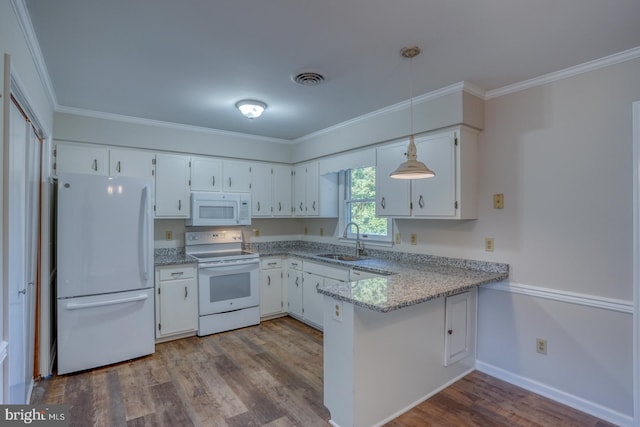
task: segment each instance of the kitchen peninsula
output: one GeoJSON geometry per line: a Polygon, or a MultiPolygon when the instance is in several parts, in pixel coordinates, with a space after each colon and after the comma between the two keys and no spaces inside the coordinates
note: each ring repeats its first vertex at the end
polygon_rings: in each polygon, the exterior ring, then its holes
{"type": "Polygon", "coordinates": [[[324,363],[324,403],[331,413],[331,424],[342,427],[382,425],[472,371],[475,364],[477,286],[508,279],[509,269],[507,264],[439,257],[425,255],[373,250],[360,260],[346,262],[325,257],[317,254],[340,251],[340,247],[317,247],[283,243],[281,247],[253,247],[263,255],[288,255],[310,261],[346,266],[377,276],[349,282],[327,281],[316,289],[323,295],[324,363]]]}

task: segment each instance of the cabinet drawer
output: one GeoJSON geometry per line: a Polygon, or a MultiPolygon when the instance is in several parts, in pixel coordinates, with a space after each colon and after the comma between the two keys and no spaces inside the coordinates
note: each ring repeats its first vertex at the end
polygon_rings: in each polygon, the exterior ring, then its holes
{"type": "Polygon", "coordinates": [[[293,270],[302,271],[303,265],[303,263],[301,259],[294,258],[292,259],[287,259],[287,268],[291,270],[293,270]]]}
{"type": "Polygon", "coordinates": [[[281,268],[282,266],[282,259],[280,258],[267,258],[261,260],[261,267],[263,270],[266,269],[274,269],[281,268]]]}
{"type": "Polygon", "coordinates": [[[183,267],[177,267],[165,268],[159,269],[160,281],[175,280],[191,278],[195,277],[196,268],[192,266],[187,266],[183,267]]]}

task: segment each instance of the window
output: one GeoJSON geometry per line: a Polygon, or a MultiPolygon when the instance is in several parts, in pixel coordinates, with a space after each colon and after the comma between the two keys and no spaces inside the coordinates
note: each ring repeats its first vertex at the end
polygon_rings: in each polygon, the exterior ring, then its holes
{"type": "MultiPolygon", "coordinates": [[[[386,218],[380,218],[375,216],[375,199],[376,195],[375,172],[375,167],[371,166],[347,170],[345,174],[345,198],[344,215],[345,225],[352,221],[358,224],[361,238],[371,241],[384,241],[386,242],[391,240],[391,220],[386,218]]],[[[356,231],[355,227],[351,226],[348,231],[348,238],[356,238],[356,231]]]]}

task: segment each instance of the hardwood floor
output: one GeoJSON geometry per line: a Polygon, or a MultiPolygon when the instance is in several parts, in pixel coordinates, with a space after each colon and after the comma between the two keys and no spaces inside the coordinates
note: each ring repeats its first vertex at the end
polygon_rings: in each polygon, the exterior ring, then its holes
{"type": "MultiPolygon", "coordinates": [[[[322,334],[291,318],[286,317],[262,323],[258,326],[199,338],[193,337],[156,345],[156,353],[139,359],[75,374],[57,376],[37,382],[31,399],[33,404],[69,404],[71,426],[239,426],[300,427],[328,426],[329,412],[323,405],[322,368],[322,334]]],[[[475,372],[388,424],[388,427],[443,426],[610,426],[604,422],[478,372],[475,372]]]]}

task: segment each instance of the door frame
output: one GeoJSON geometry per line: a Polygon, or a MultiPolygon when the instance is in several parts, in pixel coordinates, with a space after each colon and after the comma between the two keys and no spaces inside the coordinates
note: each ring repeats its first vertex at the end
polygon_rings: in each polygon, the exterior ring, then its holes
{"type": "Polygon", "coordinates": [[[633,228],[633,305],[634,309],[633,314],[633,380],[634,414],[633,423],[635,427],[640,427],[640,234],[640,133],[640,100],[632,103],[633,129],[633,228]]]}

